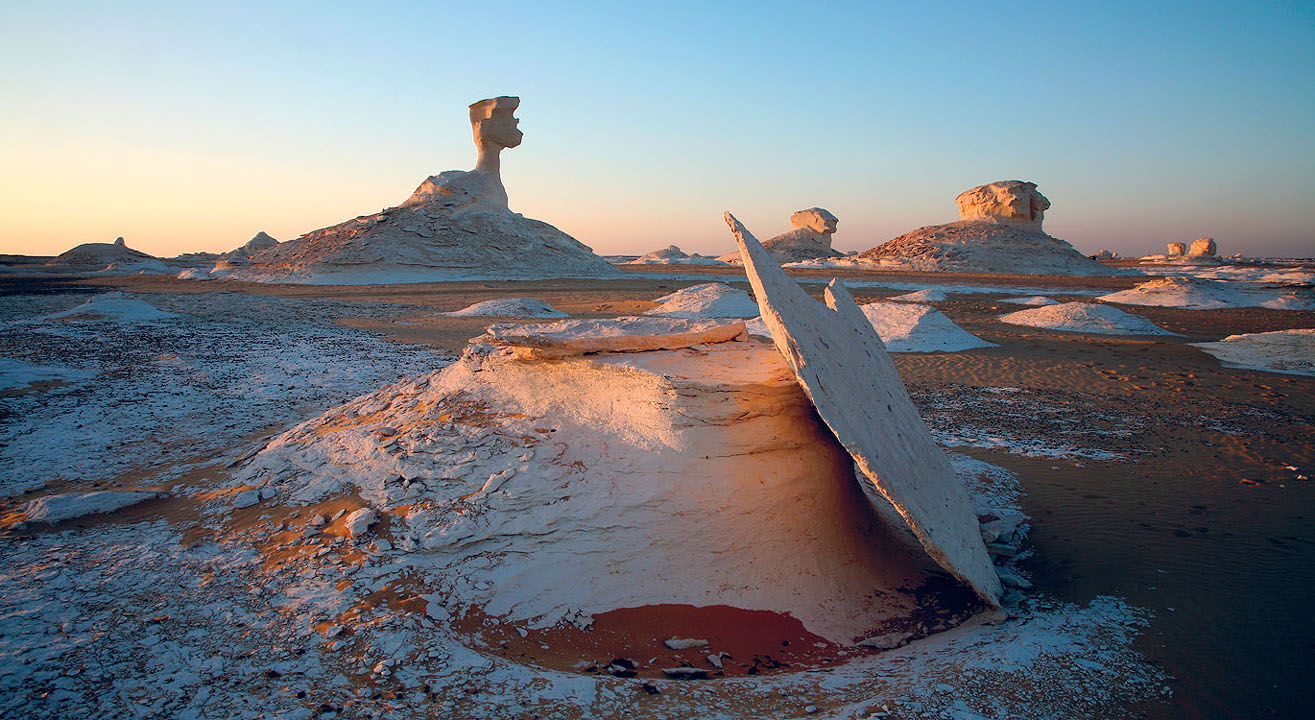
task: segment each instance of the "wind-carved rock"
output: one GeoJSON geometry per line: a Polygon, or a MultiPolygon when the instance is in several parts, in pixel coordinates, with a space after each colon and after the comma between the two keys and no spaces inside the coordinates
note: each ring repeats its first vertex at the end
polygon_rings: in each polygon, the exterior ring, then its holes
{"type": "Polygon", "coordinates": [[[993,182],[973,188],[960,194],[956,199],[960,220],[984,220],[1042,232],[1044,213],[1051,205],[1048,199],[1038,191],[1035,183],[1015,180],[993,182]]]}
{"type": "MultiPolygon", "coordinates": [[[[760,243],[780,263],[797,262],[821,258],[840,257],[844,254],[832,248],[832,235],[836,232],[838,220],[834,214],[820,207],[813,207],[791,214],[792,230],[773,237],[760,243]]],[[[741,264],[742,260],[738,251],[717,258],[731,264],[741,264]]]]}
{"type": "Polygon", "coordinates": [[[515,114],[520,98],[504,96],[479,101],[468,107],[473,136],[478,154],[475,168],[468,171],[446,171],[426,179],[402,205],[303,235],[253,256],[251,266],[232,275],[244,279],[290,282],[388,283],[432,280],[616,276],[618,271],[583,244],[553,226],[512,212],[500,174],[500,152],[520,145],[523,138],[515,114]]]}
{"type": "Polygon", "coordinates": [[[1079,252],[1066,241],[1046,234],[1042,228],[1045,211],[1051,207],[1050,201],[1037,191],[1035,183],[1014,180],[989,183],[966,191],[955,198],[961,220],[956,222],[919,228],[859,254],[858,258],[884,266],[917,271],[1086,275],[1115,275],[1140,274],[1133,271],[1106,266],[1079,252]]]}
{"type": "Polygon", "coordinates": [[[1186,255],[1186,244],[1179,242],[1169,242],[1167,245],[1167,255],[1170,257],[1176,257],[1186,255]]]}
{"type": "Polygon", "coordinates": [[[1209,237],[1195,239],[1186,253],[1188,257],[1217,257],[1217,247],[1214,239],[1209,237]]]}

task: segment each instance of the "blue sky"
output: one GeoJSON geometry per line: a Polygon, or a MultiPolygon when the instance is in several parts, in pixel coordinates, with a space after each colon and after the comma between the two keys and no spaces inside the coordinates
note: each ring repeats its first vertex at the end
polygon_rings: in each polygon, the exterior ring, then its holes
{"type": "Polygon", "coordinates": [[[730,208],[762,237],[785,230],[792,211],[819,204],[840,217],[837,247],[862,250],[919,226],[955,220],[954,195],[992,179],[1036,181],[1053,203],[1045,228],[1086,251],[1161,252],[1165,242],[1215,236],[1223,253],[1315,255],[1315,3],[1102,3],[1097,7],[923,3],[596,3],[309,3],[258,4],[2,2],[0,16],[8,40],[0,46],[0,252],[56,253],[80,242],[126,237],[131,245],[156,254],[232,249],[263,228],[281,240],[402,201],[428,174],[474,165],[465,105],[498,94],[520,95],[525,144],[503,155],[503,172],[513,209],[557,225],[601,252],[641,252],[674,243],[690,251],[728,252],[733,244],[719,216],[730,208]]]}

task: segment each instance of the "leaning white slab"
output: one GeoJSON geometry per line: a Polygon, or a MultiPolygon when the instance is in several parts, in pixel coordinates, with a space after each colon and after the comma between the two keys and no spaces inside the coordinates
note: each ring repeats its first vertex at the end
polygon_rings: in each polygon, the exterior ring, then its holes
{"type": "Polygon", "coordinates": [[[582,355],[601,352],[630,352],[677,349],[695,345],[718,343],[747,338],[743,321],[719,319],[686,319],[659,317],[623,317],[614,319],[591,320],[583,319],[543,323],[490,325],[476,341],[493,345],[530,349],[539,357],[582,355]]]}
{"type": "Polygon", "coordinates": [[[749,231],[728,212],[725,217],[737,239],[749,279],[774,342],[822,418],[880,494],[890,502],[932,558],[993,606],[998,606],[1002,588],[981,536],[979,524],[969,497],[911,401],[884,344],[844,286],[833,280],[826,290],[827,308],[811,298],[782,270],[749,231]]]}

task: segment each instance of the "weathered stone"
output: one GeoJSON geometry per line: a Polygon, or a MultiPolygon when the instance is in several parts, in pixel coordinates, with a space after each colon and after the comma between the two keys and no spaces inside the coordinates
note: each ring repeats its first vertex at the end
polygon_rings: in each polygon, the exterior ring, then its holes
{"type": "Polygon", "coordinates": [[[1167,252],[1168,256],[1172,257],[1183,256],[1186,252],[1186,244],[1179,242],[1171,242],[1167,244],[1167,252]]]}
{"type": "Polygon", "coordinates": [[[1209,237],[1205,237],[1194,240],[1187,252],[1187,257],[1217,257],[1217,247],[1214,239],[1209,237]]]}
{"type": "MultiPolygon", "coordinates": [[[[795,212],[791,217],[792,230],[762,242],[763,247],[780,263],[797,262],[821,258],[842,257],[843,253],[832,249],[832,236],[837,229],[838,219],[831,213],[819,206],[795,212]]],[[[720,260],[737,265],[742,262],[738,251],[719,257],[720,260]]]]}
{"type": "Polygon", "coordinates": [[[824,421],[877,491],[893,506],[928,553],[941,566],[970,586],[993,607],[999,604],[1002,589],[980,535],[980,527],[968,495],[915,408],[882,341],[843,285],[833,281],[826,290],[828,308],[820,305],[791,280],[742,224],[728,212],[725,217],[739,243],[746,271],[776,345],[824,421]]]}
{"type": "Polygon", "coordinates": [[[674,349],[709,343],[718,343],[748,337],[743,322],[714,319],[689,319],[653,317],[600,320],[568,320],[551,323],[513,324],[495,324],[488,327],[485,334],[475,340],[495,345],[529,349],[538,357],[567,356],[601,352],[640,351],[674,349]]]}
{"type": "Polygon", "coordinates": [[[1049,200],[1038,191],[1035,183],[1013,180],[993,182],[973,188],[956,197],[960,220],[986,220],[1041,232],[1044,213],[1050,206],[1049,200]]]}

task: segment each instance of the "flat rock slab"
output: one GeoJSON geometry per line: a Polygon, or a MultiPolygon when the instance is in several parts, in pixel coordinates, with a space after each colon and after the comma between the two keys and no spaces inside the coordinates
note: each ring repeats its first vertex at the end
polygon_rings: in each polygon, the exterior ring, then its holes
{"type": "Polygon", "coordinates": [[[604,320],[570,320],[548,323],[510,324],[495,324],[488,327],[485,334],[475,341],[496,345],[532,349],[535,355],[543,357],[559,357],[604,352],[629,352],[676,349],[748,338],[742,321],[681,319],[660,317],[630,317],[604,320]]]}
{"type": "Polygon", "coordinates": [[[986,549],[970,499],[912,403],[883,342],[844,286],[833,280],[826,290],[827,308],[808,296],[776,263],[754,236],[728,212],[725,217],[737,239],[746,271],[775,344],[798,379],[818,413],[878,492],[890,502],[932,558],[942,567],[974,589],[986,602],[998,607],[1002,586],[986,549]]]}
{"type": "Polygon", "coordinates": [[[159,493],[148,491],[94,491],[83,493],[69,493],[45,496],[28,502],[24,508],[25,519],[31,523],[38,522],[52,524],[66,520],[90,515],[110,513],[160,496],[159,493]]]}

